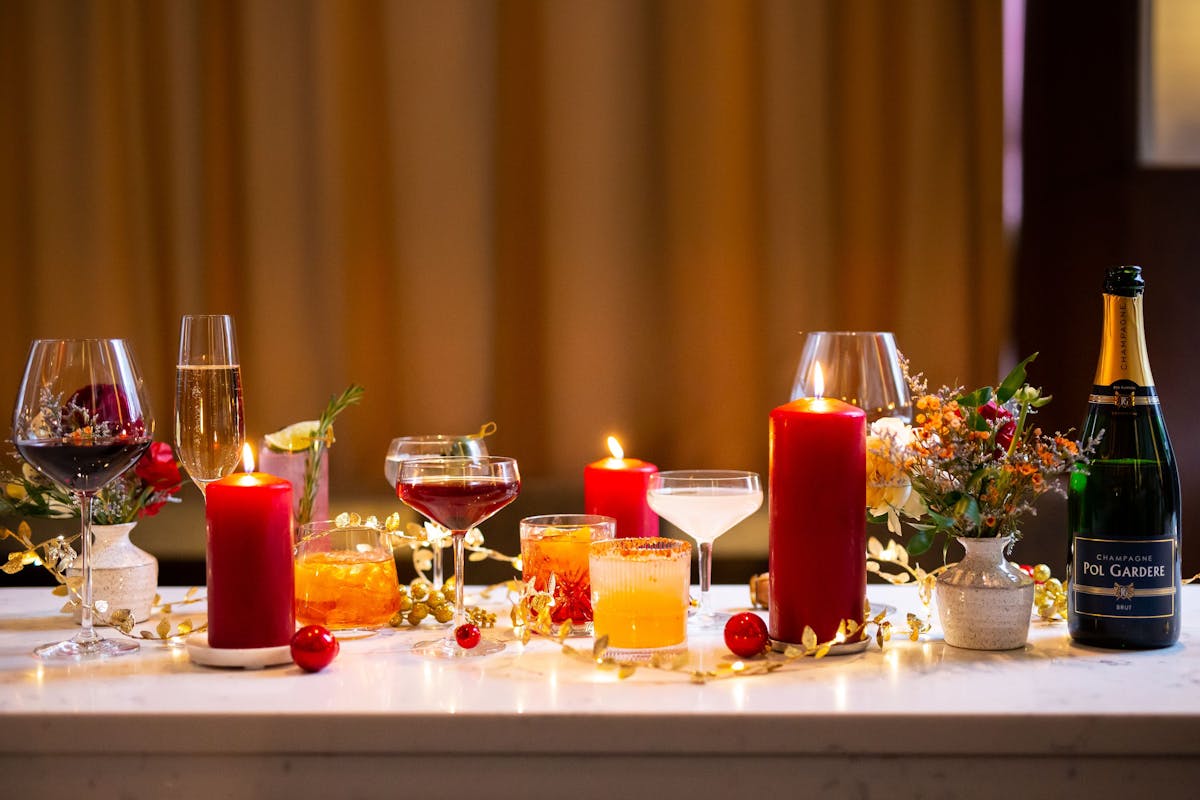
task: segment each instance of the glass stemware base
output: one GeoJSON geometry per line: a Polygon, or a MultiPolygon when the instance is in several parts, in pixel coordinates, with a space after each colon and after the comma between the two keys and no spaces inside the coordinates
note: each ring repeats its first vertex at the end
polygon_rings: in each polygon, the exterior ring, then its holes
{"type": "Polygon", "coordinates": [[[428,640],[419,642],[413,646],[412,652],[417,655],[425,657],[445,659],[457,659],[477,657],[493,654],[504,650],[506,646],[504,642],[482,638],[475,647],[468,649],[459,646],[451,631],[451,635],[435,640],[428,640]]]}
{"type": "Polygon", "coordinates": [[[74,639],[39,646],[33,652],[36,657],[44,661],[61,662],[100,659],[132,654],[139,651],[140,647],[137,642],[98,637],[94,639],[82,640],[78,636],[74,639]]]}
{"type": "Polygon", "coordinates": [[[689,630],[709,632],[718,631],[723,632],[725,625],[732,615],[727,613],[714,611],[706,611],[699,607],[689,609],[688,620],[688,626],[689,630]]]}

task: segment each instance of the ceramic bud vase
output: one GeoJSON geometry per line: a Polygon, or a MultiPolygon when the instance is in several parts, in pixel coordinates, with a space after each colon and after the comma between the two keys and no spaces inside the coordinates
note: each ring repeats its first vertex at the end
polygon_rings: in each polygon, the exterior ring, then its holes
{"type": "MultiPolygon", "coordinates": [[[[106,611],[95,618],[95,625],[105,625],[104,619],[109,612],[122,608],[130,609],[136,623],[149,618],[154,596],[157,591],[158,563],[155,557],[134,545],[129,537],[137,522],[111,525],[92,525],[93,541],[91,555],[93,590],[93,603],[100,607],[100,600],[107,603],[106,611]]],[[[76,623],[80,621],[80,608],[76,606],[74,614],[76,623]]],[[[78,569],[70,569],[68,575],[74,577],[79,575],[78,569]]]]}
{"type": "Polygon", "coordinates": [[[939,618],[946,643],[961,648],[980,650],[1007,650],[1023,647],[1027,639],[1032,614],[1034,580],[1010,564],[1004,553],[1012,537],[975,538],[958,536],[957,541],[965,548],[965,555],[961,561],[945,570],[937,577],[936,596],[939,618]]]}

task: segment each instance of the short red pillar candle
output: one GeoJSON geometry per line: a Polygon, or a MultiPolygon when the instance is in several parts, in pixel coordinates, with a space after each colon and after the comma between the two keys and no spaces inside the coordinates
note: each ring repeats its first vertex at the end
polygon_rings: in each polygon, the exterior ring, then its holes
{"type": "Polygon", "coordinates": [[[811,627],[821,643],[833,640],[843,619],[863,623],[866,596],[865,463],[865,412],[834,398],[802,398],[772,410],[770,417],[769,534],[769,634],[773,640],[800,645],[805,626],[811,627]]]}
{"type": "Polygon", "coordinates": [[[294,577],[291,486],[288,481],[265,473],[251,472],[235,474],[209,484],[206,490],[208,641],[212,648],[258,648],[288,645],[295,631],[294,614],[294,577]]]}
{"type": "Polygon", "coordinates": [[[615,437],[609,437],[608,441],[612,457],[588,464],[584,471],[585,513],[609,516],[616,519],[616,538],[636,538],[657,537],[659,533],[659,517],[649,506],[646,499],[649,477],[659,470],[654,464],[637,459],[626,458],[615,437]]]}

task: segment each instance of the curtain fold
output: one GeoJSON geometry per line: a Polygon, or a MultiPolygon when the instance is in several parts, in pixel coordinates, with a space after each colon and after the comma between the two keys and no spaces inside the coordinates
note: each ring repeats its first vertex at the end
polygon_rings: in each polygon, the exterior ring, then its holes
{"type": "Polygon", "coordinates": [[[170,439],[178,319],[183,313],[233,312],[239,328],[250,432],[255,436],[317,414],[329,396],[352,380],[367,386],[366,400],[339,421],[334,488],[383,491],[380,464],[388,439],[405,433],[471,431],[490,418],[500,423],[492,448],[519,457],[527,477],[572,481],[615,432],[634,454],[668,467],[766,468],[766,413],[787,398],[803,329],[892,329],[914,365],[936,382],[994,382],[1010,332],[1011,272],[1001,219],[1001,3],[772,0],[338,2],[270,0],[148,3],[14,0],[0,8],[0,265],[11,309],[0,359],[0,397],[9,412],[31,337],[66,335],[129,337],[152,389],[161,438],[170,439]]]}

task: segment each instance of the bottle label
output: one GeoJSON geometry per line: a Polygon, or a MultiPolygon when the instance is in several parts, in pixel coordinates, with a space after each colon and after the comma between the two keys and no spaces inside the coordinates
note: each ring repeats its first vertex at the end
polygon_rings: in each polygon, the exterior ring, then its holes
{"type": "Polygon", "coordinates": [[[1137,406],[1159,405],[1159,399],[1154,386],[1142,386],[1126,380],[1120,380],[1108,385],[1093,385],[1089,399],[1089,403],[1099,405],[1112,405],[1120,409],[1132,409],[1137,406]]]}
{"type": "Polygon", "coordinates": [[[1076,536],[1074,540],[1074,554],[1071,589],[1076,613],[1087,616],[1148,619],[1174,616],[1176,607],[1175,556],[1176,543],[1173,538],[1151,539],[1114,539],[1076,536]]]}

